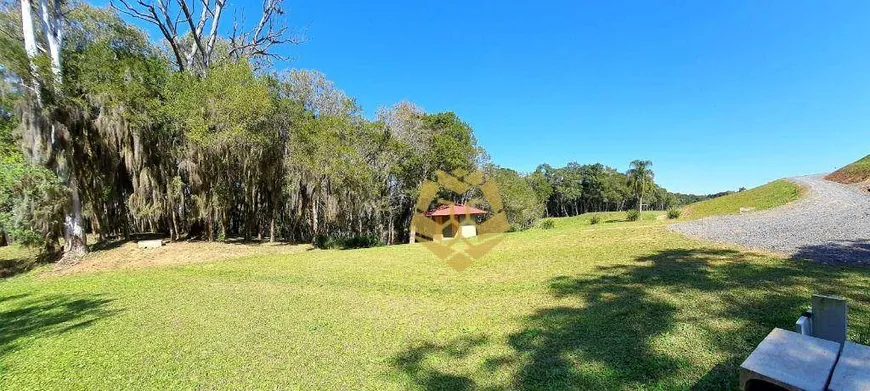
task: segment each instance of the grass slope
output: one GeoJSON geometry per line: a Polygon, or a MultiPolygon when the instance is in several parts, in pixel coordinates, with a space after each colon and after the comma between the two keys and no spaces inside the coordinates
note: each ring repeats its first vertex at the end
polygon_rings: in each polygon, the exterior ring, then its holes
{"type": "Polygon", "coordinates": [[[762,210],[784,205],[798,199],[804,194],[804,190],[801,186],[785,180],[778,180],[755,188],[744,191],[691,204],[684,208],[682,218],[687,219],[694,219],[717,215],[738,214],[742,207],[762,210]]]}
{"type": "Polygon", "coordinates": [[[861,182],[870,181],[870,155],[868,155],[863,158],[844,167],[826,176],[825,179],[846,184],[860,183],[861,182]]]}
{"type": "Polygon", "coordinates": [[[663,220],[588,224],[589,215],[555,220],[555,227],[509,234],[491,253],[461,273],[453,270],[419,244],[344,251],[322,250],[164,267],[103,271],[62,276],[30,273],[0,281],[0,389],[287,389],[518,389],[736,389],[738,365],[773,327],[790,328],[814,292],[843,295],[850,301],[850,339],[870,343],[870,271],[784,260],[700,243],[669,232],[663,220]]]}
{"type": "Polygon", "coordinates": [[[10,244],[12,245],[0,247],[0,278],[17,274],[29,270],[38,265],[37,258],[38,252],[36,249],[24,247],[16,244],[10,244]]]}

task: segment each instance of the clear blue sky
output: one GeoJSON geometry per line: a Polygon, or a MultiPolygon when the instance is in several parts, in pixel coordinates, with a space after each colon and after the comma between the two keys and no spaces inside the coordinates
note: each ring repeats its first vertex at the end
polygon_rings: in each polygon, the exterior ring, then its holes
{"type": "MultiPolygon", "coordinates": [[[[625,171],[631,159],[652,159],[657,181],[673,192],[703,193],[756,186],[777,178],[830,171],[870,152],[870,1],[688,1],[626,2],[382,1],[286,0],[294,26],[307,26],[308,42],[285,52],[297,58],[287,66],[320,70],[362,105],[369,117],[381,106],[409,99],[430,112],[453,110],[473,127],[477,138],[496,164],[527,172],[544,162],[559,166],[571,161],[582,163],[600,162],[625,171]]],[[[251,19],[261,2],[244,0],[251,19]]]]}

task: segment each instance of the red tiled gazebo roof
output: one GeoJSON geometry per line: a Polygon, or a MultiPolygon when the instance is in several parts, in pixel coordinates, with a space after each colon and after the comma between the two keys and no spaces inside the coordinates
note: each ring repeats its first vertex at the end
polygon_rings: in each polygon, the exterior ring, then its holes
{"type": "MultiPolygon", "coordinates": [[[[453,207],[453,215],[478,215],[487,214],[488,212],[474,207],[461,204],[454,204],[453,207]]],[[[450,205],[444,205],[442,204],[435,208],[424,213],[424,215],[428,217],[439,216],[451,216],[451,209],[450,205]]]]}

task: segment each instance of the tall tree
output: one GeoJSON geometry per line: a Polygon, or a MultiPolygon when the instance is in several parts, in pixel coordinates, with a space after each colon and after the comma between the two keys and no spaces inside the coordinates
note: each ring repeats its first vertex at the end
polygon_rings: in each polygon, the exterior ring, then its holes
{"type": "Polygon", "coordinates": [[[222,22],[230,4],[225,0],[123,0],[111,0],[111,5],[120,12],[156,26],[169,46],[175,64],[179,70],[196,70],[202,72],[222,60],[238,61],[243,58],[255,60],[267,60],[275,58],[283,58],[276,52],[277,46],[285,44],[300,44],[304,39],[300,34],[290,29],[289,24],[283,17],[285,13],[282,0],[263,0],[261,18],[252,29],[240,32],[243,20],[233,20],[229,28],[222,22]],[[229,36],[221,36],[221,31],[231,31],[229,36]]]}
{"type": "Polygon", "coordinates": [[[643,207],[643,200],[645,195],[651,190],[654,183],[654,172],[649,168],[652,166],[652,162],[648,160],[635,160],[630,163],[630,168],[626,173],[629,184],[637,200],[638,211],[642,213],[643,207]]]}

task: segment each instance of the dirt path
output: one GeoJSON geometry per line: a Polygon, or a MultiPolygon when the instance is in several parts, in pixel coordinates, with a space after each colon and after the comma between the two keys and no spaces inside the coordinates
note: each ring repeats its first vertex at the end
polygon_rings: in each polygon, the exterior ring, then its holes
{"type": "Polygon", "coordinates": [[[675,224],[669,227],[675,231],[689,236],[722,243],[738,244],[746,247],[767,250],[789,254],[796,258],[808,259],[826,263],[844,263],[870,265],[870,193],[863,192],[858,188],[824,180],[821,174],[788,179],[808,188],[808,193],[803,199],[782,207],[752,214],[719,216],[688,222],[675,224]]]}
{"type": "Polygon", "coordinates": [[[311,245],[294,245],[279,243],[233,243],[211,242],[174,242],[155,249],[142,249],[133,241],[119,244],[106,249],[94,251],[88,254],[74,266],[50,271],[50,275],[83,273],[109,270],[178,265],[231,259],[252,256],[283,255],[297,253],[310,249],[311,245]]]}

